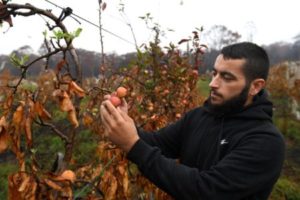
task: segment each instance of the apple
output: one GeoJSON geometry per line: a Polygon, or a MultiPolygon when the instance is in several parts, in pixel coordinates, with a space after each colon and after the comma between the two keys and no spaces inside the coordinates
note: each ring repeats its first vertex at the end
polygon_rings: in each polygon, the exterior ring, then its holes
{"type": "Polygon", "coordinates": [[[194,76],[198,76],[199,75],[198,70],[194,69],[192,72],[192,73],[194,76]]]}
{"type": "Polygon", "coordinates": [[[109,100],[110,100],[112,104],[116,107],[120,105],[121,105],[121,99],[117,96],[111,96],[109,100]]]}
{"type": "Polygon", "coordinates": [[[181,118],[181,114],[180,113],[176,113],[175,117],[177,118],[181,118]]]}
{"type": "Polygon", "coordinates": [[[72,183],[76,180],[76,176],[74,172],[70,170],[65,170],[60,176],[62,179],[71,181],[72,183]]]}
{"type": "Polygon", "coordinates": [[[126,96],[127,94],[127,89],[123,87],[118,87],[116,91],[118,97],[121,98],[126,96]]]}

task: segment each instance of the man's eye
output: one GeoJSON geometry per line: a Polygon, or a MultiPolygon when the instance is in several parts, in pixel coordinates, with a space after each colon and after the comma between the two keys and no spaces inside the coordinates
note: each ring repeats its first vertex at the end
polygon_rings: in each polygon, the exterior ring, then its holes
{"type": "Polygon", "coordinates": [[[232,80],[233,79],[232,76],[228,75],[229,74],[224,74],[223,77],[225,80],[232,80]]]}

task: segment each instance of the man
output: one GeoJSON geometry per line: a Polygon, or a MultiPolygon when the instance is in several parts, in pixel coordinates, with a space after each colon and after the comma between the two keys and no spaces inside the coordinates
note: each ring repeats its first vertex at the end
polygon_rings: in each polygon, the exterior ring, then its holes
{"type": "Polygon", "coordinates": [[[265,50],[253,43],[243,42],[224,47],[215,62],[212,79],[209,85],[211,90],[210,95],[204,105],[189,112],[180,120],[154,133],[150,134],[136,128],[133,121],[126,113],[126,104],[121,107],[116,108],[108,101],[104,101],[101,106],[101,116],[110,140],[126,152],[128,159],[137,164],[144,176],[176,199],[205,200],[263,200],[267,199],[280,174],[284,158],[284,141],[282,136],[272,123],[272,104],[267,99],[264,89],[269,69],[269,60],[265,50]]]}

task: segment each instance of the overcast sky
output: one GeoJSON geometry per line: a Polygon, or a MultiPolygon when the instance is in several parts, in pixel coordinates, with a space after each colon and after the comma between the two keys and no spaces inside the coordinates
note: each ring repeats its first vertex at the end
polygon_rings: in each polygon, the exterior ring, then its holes
{"type": "MultiPolygon", "coordinates": [[[[138,44],[147,43],[151,38],[150,32],[147,28],[144,21],[139,18],[150,12],[154,22],[158,23],[167,34],[162,39],[165,44],[170,42],[177,43],[180,39],[188,37],[195,28],[203,26],[206,31],[213,25],[224,25],[230,30],[239,32],[243,36],[245,41],[251,35],[253,35],[253,41],[259,44],[268,44],[281,41],[290,41],[295,36],[300,33],[300,0],[187,0],[101,0],[108,4],[102,16],[103,27],[115,34],[127,40],[127,41],[122,40],[104,31],[104,49],[106,53],[114,52],[121,54],[134,51],[134,41],[129,27],[127,26],[126,21],[132,25],[138,44]],[[127,19],[121,16],[119,10],[121,2],[125,5],[125,12],[127,19]],[[172,28],[174,32],[167,31],[172,28]]],[[[37,51],[43,41],[42,31],[46,30],[44,19],[40,16],[24,17],[18,16],[13,18],[14,27],[8,30],[8,25],[4,24],[0,30],[0,54],[8,54],[15,49],[25,45],[29,45],[33,47],[34,51],[37,51]]],[[[77,23],[74,19],[69,18],[64,21],[69,31],[74,31],[80,26],[83,30],[82,34],[74,42],[75,47],[100,52],[100,48],[99,29],[79,19],[81,24],[77,23]]],[[[74,13],[96,24],[99,24],[98,15],[98,0],[88,0],[84,1],[74,0],[49,0],[62,7],[71,7],[74,13]]],[[[51,9],[53,13],[59,15],[60,9],[43,0],[12,0],[11,3],[24,3],[28,2],[40,8],[51,9]]]]}

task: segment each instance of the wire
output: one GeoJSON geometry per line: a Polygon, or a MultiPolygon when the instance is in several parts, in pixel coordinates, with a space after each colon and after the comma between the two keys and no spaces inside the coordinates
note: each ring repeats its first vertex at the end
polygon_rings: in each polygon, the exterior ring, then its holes
{"type": "MultiPolygon", "coordinates": [[[[103,31],[107,32],[107,33],[112,35],[118,38],[119,39],[124,41],[130,44],[135,46],[136,45],[132,42],[112,32],[106,29],[102,28],[103,31]]],[[[90,24],[91,25],[96,26],[94,27],[100,28],[100,26],[80,16],[76,14],[72,13],[71,15],[72,15],[90,24]]],[[[65,9],[64,8],[48,0],[44,0],[47,2],[61,9],[65,9]]]]}

